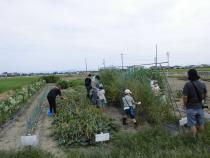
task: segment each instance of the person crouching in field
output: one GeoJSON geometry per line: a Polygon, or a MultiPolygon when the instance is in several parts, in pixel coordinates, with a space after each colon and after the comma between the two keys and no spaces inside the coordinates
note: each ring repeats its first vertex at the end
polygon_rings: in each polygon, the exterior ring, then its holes
{"type": "Polygon", "coordinates": [[[184,85],[183,94],[183,98],[184,108],[186,108],[187,112],[187,123],[193,136],[196,137],[197,133],[200,132],[204,130],[204,112],[202,108],[202,100],[206,98],[207,96],[207,89],[205,84],[199,80],[200,78],[200,77],[195,69],[190,69],[188,72],[188,77],[189,81],[184,85]]]}
{"type": "Polygon", "coordinates": [[[123,125],[126,125],[127,124],[126,120],[127,122],[127,117],[126,115],[130,116],[130,117],[132,120],[134,124],[134,127],[137,127],[137,123],[135,118],[136,116],[135,105],[140,105],[141,103],[142,102],[138,102],[138,103],[134,101],[133,97],[131,96],[132,92],[128,89],[127,88],[124,92],[125,95],[124,96],[123,98],[122,96],[123,106],[125,114],[123,117],[123,125]]]}
{"type": "Polygon", "coordinates": [[[105,91],[102,84],[99,86],[99,90],[97,91],[98,99],[98,104],[97,102],[98,105],[102,110],[104,113],[106,111],[105,107],[107,103],[107,101],[105,95],[105,91]]]}
{"type": "Polygon", "coordinates": [[[53,113],[56,114],[56,97],[59,95],[61,99],[65,99],[61,96],[61,90],[59,86],[56,86],[56,87],[50,90],[47,96],[47,99],[49,103],[50,113],[53,114],[53,113]]]}

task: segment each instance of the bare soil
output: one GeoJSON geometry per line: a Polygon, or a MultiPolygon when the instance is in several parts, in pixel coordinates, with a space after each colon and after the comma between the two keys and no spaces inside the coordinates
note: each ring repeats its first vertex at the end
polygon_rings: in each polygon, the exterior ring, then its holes
{"type": "Polygon", "coordinates": [[[10,91],[2,93],[0,93],[0,101],[2,101],[7,99],[11,96],[14,95],[15,92],[11,90],[10,91]]]}
{"type": "Polygon", "coordinates": [[[57,142],[51,137],[52,133],[51,125],[52,121],[52,118],[48,117],[47,112],[48,108],[48,104],[46,103],[43,107],[42,112],[38,125],[37,129],[36,134],[39,135],[39,147],[44,150],[50,152],[57,157],[65,157],[65,155],[63,151],[62,152],[62,148],[58,146],[57,142]]]}
{"type": "MultiPolygon", "coordinates": [[[[43,89],[47,88],[45,87],[37,93],[35,97],[32,98],[33,100],[30,106],[25,106],[28,107],[21,116],[20,116],[13,122],[7,126],[5,128],[1,129],[0,136],[0,150],[7,150],[20,149],[21,147],[21,143],[20,141],[22,134],[23,136],[26,130],[26,123],[28,118],[29,118],[37,104],[38,104],[38,99],[43,93],[43,89]]],[[[31,102],[30,100],[29,102],[31,102]]]]}
{"type": "Polygon", "coordinates": [[[123,113],[121,109],[111,106],[108,106],[108,107],[105,114],[109,117],[113,119],[113,120],[119,127],[119,131],[125,133],[135,133],[140,130],[141,130],[143,126],[146,126],[144,125],[138,124],[137,128],[134,127],[134,124],[130,118],[127,118],[127,125],[123,125],[122,123],[123,113]]]}

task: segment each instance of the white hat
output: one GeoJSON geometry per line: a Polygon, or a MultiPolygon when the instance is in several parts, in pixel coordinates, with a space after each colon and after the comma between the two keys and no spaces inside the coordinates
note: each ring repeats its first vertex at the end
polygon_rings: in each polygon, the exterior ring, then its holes
{"type": "Polygon", "coordinates": [[[127,89],[123,92],[126,94],[132,94],[132,92],[128,89],[127,89]]]}

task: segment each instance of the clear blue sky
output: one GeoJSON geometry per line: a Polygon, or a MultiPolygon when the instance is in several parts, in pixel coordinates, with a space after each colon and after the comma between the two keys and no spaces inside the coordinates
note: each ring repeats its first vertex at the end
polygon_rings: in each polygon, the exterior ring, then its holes
{"type": "Polygon", "coordinates": [[[120,53],[124,53],[124,61],[125,65],[129,65],[149,63],[154,62],[155,48],[155,44],[158,43],[158,58],[161,62],[166,60],[166,52],[170,51],[170,61],[171,65],[205,64],[210,64],[210,4],[210,0],[107,0],[0,0],[0,73],[5,71],[10,72],[39,72],[69,70],[80,70],[85,69],[84,59],[87,58],[88,69],[96,69],[102,66],[103,58],[106,60],[106,66],[121,64],[120,53]]]}

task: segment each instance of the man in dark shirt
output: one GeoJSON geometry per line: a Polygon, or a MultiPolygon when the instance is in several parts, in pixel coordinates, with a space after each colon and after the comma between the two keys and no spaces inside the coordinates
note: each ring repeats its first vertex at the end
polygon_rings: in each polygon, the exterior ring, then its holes
{"type": "Polygon", "coordinates": [[[191,130],[191,132],[193,135],[195,137],[198,131],[203,131],[204,129],[204,113],[202,107],[202,100],[206,98],[207,96],[207,89],[205,83],[204,83],[199,80],[200,78],[200,77],[195,69],[190,69],[188,72],[188,77],[189,81],[185,84],[183,91],[183,98],[184,106],[187,110],[187,118],[188,126],[190,126],[191,130]]]}
{"type": "Polygon", "coordinates": [[[60,87],[56,87],[52,89],[51,89],[48,94],[47,97],[49,104],[50,109],[50,113],[56,113],[56,97],[59,95],[61,99],[65,99],[61,96],[61,92],[60,87]]]}
{"type": "Polygon", "coordinates": [[[89,75],[85,78],[85,86],[87,90],[87,97],[90,98],[90,90],[92,89],[91,82],[91,74],[87,74],[89,75]]]}

